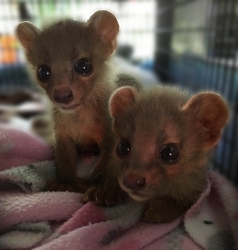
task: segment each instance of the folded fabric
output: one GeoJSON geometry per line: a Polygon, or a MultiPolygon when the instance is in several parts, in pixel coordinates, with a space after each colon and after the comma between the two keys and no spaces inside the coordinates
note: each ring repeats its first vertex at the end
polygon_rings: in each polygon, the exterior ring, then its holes
{"type": "Polygon", "coordinates": [[[0,125],[0,170],[32,163],[40,161],[52,160],[52,150],[43,143],[40,139],[29,133],[2,125],[0,125]]]}
{"type": "Polygon", "coordinates": [[[33,245],[37,243],[42,239],[51,234],[51,231],[49,223],[45,222],[41,222],[33,223],[27,222],[29,223],[20,223],[10,228],[9,232],[4,234],[0,235],[0,249],[17,249],[21,248],[26,249],[30,248],[33,245]]]}
{"type": "Polygon", "coordinates": [[[46,180],[55,177],[55,165],[53,161],[43,161],[45,162],[40,162],[33,164],[29,164],[25,166],[7,169],[0,172],[0,189],[1,191],[10,189],[10,185],[13,186],[13,184],[16,186],[20,187],[23,191],[27,193],[32,192],[37,192],[41,191],[45,188],[46,182],[46,180]]]}
{"type": "MultiPolygon", "coordinates": [[[[212,250],[227,250],[238,249],[238,192],[236,188],[221,176],[211,171],[207,175],[207,187],[193,206],[184,214],[171,223],[151,224],[141,220],[144,207],[144,203],[131,202],[119,206],[109,207],[100,207],[90,203],[85,204],[81,203],[82,194],[67,192],[44,192],[45,184],[48,179],[55,176],[55,166],[53,161],[38,161],[32,153],[32,158],[36,163],[29,163],[19,166],[1,165],[0,178],[0,249],[14,249],[61,250],[70,249],[95,250],[99,249],[112,250],[152,250],[159,249],[174,250],[178,249],[195,250],[207,249],[212,250]]],[[[39,150],[36,142],[35,151],[39,150]]]]}
{"type": "Polygon", "coordinates": [[[6,190],[1,192],[0,201],[0,249],[18,249],[22,248],[39,249],[121,249],[191,249],[236,249],[238,236],[238,194],[236,189],[228,182],[216,173],[209,171],[207,188],[196,203],[182,216],[173,222],[165,224],[151,224],[141,221],[144,204],[134,202],[109,208],[95,206],[92,202],[84,205],[80,201],[82,194],[66,192],[42,192],[46,179],[54,174],[55,168],[53,162],[46,161],[10,169],[0,172],[0,183],[7,180],[19,188],[18,190],[6,190]],[[59,225],[53,227],[57,221],[59,225]],[[33,176],[36,176],[35,183],[33,176]]]}

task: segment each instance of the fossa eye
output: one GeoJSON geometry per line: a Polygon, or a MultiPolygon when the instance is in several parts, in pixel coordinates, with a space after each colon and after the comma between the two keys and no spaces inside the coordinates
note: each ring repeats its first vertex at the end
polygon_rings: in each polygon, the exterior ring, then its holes
{"type": "Polygon", "coordinates": [[[75,68],[76,72],[80,74],[81,75],[86,76],[91,74],[92,72],[92,66],[91,62],[84,58],[80,59],[75,65],[75,68]]]}
{"type": "Polygon", "coordinates": [[[117,154],[120,156],[125,156],[129,154],[131,147],[130,142],[126,140],[124,140],[118,145],[117,150],[117,154]]]}
{"type": "Polygon", "coordinates": [[[39,67],[38,72],[38,78],[39,78],[41,82],[47,82],[45,81],[49,80],[51,73],[51,71],[49,67],[45,65],[41,65],[43,66],[39,67]]]}
{"type": "Polygon", "coordinates": [[[161,148],[160,153],[160,158],[165,162],[169,164],[175,163],[178,159],[179,155],[179,151],[176,145],[177,144],[171,143],[165,145],[161,148]]]}

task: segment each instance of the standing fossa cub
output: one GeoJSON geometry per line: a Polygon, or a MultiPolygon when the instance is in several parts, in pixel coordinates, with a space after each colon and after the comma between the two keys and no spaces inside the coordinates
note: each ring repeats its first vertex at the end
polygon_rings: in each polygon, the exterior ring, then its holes
{"type": "MultiPolygon", "coordinates": [[[[47,190],[54,191],[75,191],[84,192],[94,185],[104,185],[105,172],[110,169],[113,140],[113,134],[111,130],[112,122],[108,109],[108,104],[109,98],[112,93],[122,81],[113,81],[106,62],[115,50],[116,46],[116,37],[119,30],[119,26],[116,17],[108,11],[101,10],[94,13],[86,23],[74,20],[64,20],[50,26],[42,30],[29,22],[20,23],[17,28],[17,34],[26,52],[27,59],[33,67],[38,81],[40,85],[45,91],[54,106],[53,116],[54,124],[54,145],[55,159],[57,171],[57,178],[47,183],[47,190]]],[[[102,196],[102,192],[97,193],[97,189],[93,188],[88,191],[84,201],[94,200],[99,204],[113,205],[109,198],[106,202],[102,196]]],[[[111,187],[111,192],[118,188],[111,187]]]]}
{"type": "Polygon", "coordinates": [[[204,92],[190,97],[187,93],[176,88],[158,87],[138,93],[133,87],[123,87],[117,90],[112,96],[110,102],[110,111],[113,118],[113,130],[118,137],[115,146],[115,155],[118,159],[120,168],[118,170],[118,180],[121,188],[127,192],[131,198],[137,201],[146,203],[146,208],[143,216],[146,221],[153,222],[170,222],[182,214],[195,202],[206,187],[207,179],[207,165],[209,152],[218,142],[222,129],[225,125],[228,119],[228,109],[222,98],[217,94],[210,92],[204,92]]]}

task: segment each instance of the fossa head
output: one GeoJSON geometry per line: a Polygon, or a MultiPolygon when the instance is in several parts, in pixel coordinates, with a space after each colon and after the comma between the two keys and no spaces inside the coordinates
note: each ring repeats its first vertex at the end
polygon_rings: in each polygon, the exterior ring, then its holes
{"type": "Polygon", "coordinates": [[[113,119],[113,130],[116,134],[118,139],[115,150],[115,156],[118,160],[120,168],[118,180],[121,187],[134,199],[138,201],[145,201],[156,197],[171,196],[181,200],[202,191],[206,184],[206,173],[208,153],[217,143],[220,137],[221,131],[228,119],[228,110],[222,98],[217,94],[209,92],[201,93],[191,97],[185,92],[175,88],[159,87],[138,93],[134,88],[128,87],[119,88],[112,96],[110,102],[110,112],[113,119]]]}
{"type": "Polygon", "coordinates": [[[44,89],[51,100],[56,106],[64,110],[74,110],[83,103],[96,84],[101,84],[106,73],[105,62],[115,50],[116,46],[116,37],[119,30],[119,26],[117,20],[113,14],[107,11],[100,10],[94,13],[87,22],[82,22],[74,20],[63,20],[48,27],[42,30],[30,22],[23,22],[18,25],[16,31],[19,39],[26,51],[26,56],[35,71],[36,77],[41,87],[44,89]]]}

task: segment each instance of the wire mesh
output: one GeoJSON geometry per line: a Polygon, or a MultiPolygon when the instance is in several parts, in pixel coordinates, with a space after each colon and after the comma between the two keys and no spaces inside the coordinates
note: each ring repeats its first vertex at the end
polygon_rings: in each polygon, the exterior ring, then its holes
{"type": "Polygon", "coordinates": [[[237,30],[238,26],[237,12],[238,2],[235,0],[183,0],[179,1],[173,0],[159,0],[157,8],[156,51],[155,58],[155,69],[157,73],[163,81],[172,83],[188,89],[192,92],[207,90],[211,90],[220,93],[227,100],[230,110],[230,117],[228,125],[223,132],[221,140],[213,156],[211,166],[225,175],[231,180],[238,185],[238,136],[237,132],[238,118],[238,74],[237,59],[238,43],[237,30]]]}

